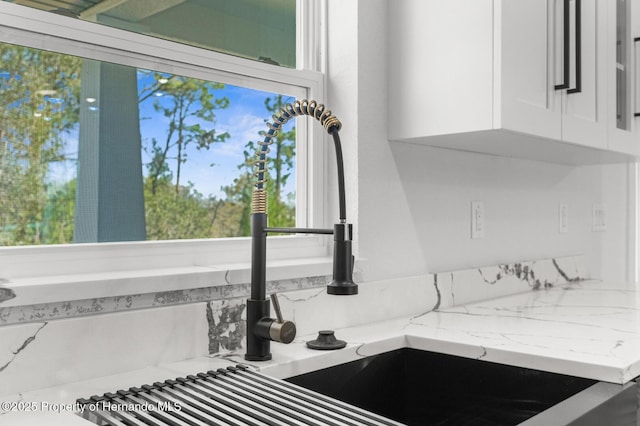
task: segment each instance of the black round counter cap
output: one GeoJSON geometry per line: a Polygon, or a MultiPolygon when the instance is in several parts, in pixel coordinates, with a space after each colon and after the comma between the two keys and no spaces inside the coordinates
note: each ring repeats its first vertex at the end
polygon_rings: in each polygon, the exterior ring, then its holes
{"type": "Polygon", "coordinates": [[[311,349],[320,350],[332,350],[344,348],[346,346],[346,342],[341,340],[337,340],[334,334],[334,330],[320,330],[318,336],[316,340],[309,341],[305,344],[311,349]]]}

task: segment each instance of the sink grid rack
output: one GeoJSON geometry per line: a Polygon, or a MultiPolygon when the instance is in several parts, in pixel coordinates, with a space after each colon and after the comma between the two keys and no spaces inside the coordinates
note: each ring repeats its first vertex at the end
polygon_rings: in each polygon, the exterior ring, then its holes
{"type": "Polygon", "coordinates": [[[206,425],[227,426],[247,425],[254,426],[277,426],[284,425],[307,426],[394,426],[402,424],[354,406],[287,382],[267,376],[246,365],[241,364],[220,369],[140,386],[88,398],[79,398],[77,402],[81,408],[78,415],[100,426],[201,426],[206,425]]]}

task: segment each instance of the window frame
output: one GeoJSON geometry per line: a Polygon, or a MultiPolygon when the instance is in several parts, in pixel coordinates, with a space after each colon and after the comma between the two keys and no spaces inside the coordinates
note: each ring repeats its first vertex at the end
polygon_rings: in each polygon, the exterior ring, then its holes
{"type": "MultiPolygon", "coordinates": [[[[228,84],[281,93],[293,89],[310,99],[323,100],[325,92],[323,56],[324,37],[319,34],[325,27],[319,20],[327,3],[298,0],[298,34],[297,69],[280,67],[89,22],[0,1],[0,41],[45,50],[228,84]]],[[[12,247],[0,247],[0,283],[10,287],[31,284],[35,280],[41,285],[47,284],[46,277],[78,276],[88,274],[116,274],[126,271],[150,270],[156,268],[180,268],[206,265],[211,268],[247,269],[250,251],[250,237],[195,240],[152,241],[12,247]]],[[[297,121],[298,142],[296,155],[297,195],[296,208],[297,226],[323,226],[325,222],[323,205],[324,179],[325,136],[320,126],[310,125],[311,119],[297,121]]],[[[269,237],[269,260],[299,264],[301,259],[327,257],[329,252],[329,238],[320,236],[269,237]]],[[[176,283],[176,288],[194,288],[198,284],[194,283],[176,283]]],[[[125,288],[120,294],[136,294],[135,289],[125,288]]],[[[31,301],[16,299],[14,305],[25,305],[31,301]]],[[[304,276],[302,271],[290,274],[304,276]]]]}

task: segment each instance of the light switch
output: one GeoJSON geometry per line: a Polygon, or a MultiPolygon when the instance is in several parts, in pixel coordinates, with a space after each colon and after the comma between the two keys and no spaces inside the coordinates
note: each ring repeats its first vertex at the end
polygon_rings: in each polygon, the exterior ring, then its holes
{"type": "Polygon", "coordinates": [[[565,203],[560,203],[558,210],[558,233],[568,233],[569,229],[569,218],[568,205],[565,203]]]}
{"type": "Polygon", "coordinates": [[[485,215],[484,206],[482,201],[472,201],[471,206],[471,238],[476,239],[485,238],[485,215]]]}
{"type": "Polygon", "coordinates": [[[607,230],[606,219],[606,212],[604,204],[594,204],[592,208],[592,232],[604,232],[607,230]]]}

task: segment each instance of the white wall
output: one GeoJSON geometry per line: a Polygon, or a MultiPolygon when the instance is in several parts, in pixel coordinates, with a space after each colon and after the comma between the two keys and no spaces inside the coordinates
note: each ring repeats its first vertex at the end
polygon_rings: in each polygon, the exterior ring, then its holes
{"type": "Polygon", "coordinates": [[[347,174],[349,217],[356,223],[357,255],[367,260],[364,264],[364,280],[392,278],[496,264],[585,253],[592,277],[625,280],[628,268],[628,240],[633,230],[629,223],[629,166],[623,164],[577,167],[387,142],[387,51],[403,46],[387,46],[387,0],[329,0],[328,93],[329,106],[345,124],[341,133],[344,146],[347,174]],[[472,200],[483,200],[486,212],[486,238],[479,240],[470,239],[470,204],[472,200]],[[605,204],[607,218],[607,232],[592,233],[591,210],[594,203],[605,204]],[[558,203],[567,203],[569,207],[569,233],[558,233],[558,203]]]}
{"type": "Polygon", "coordinates": [[[414,228],[421,242],[421,251],[430,272],[445,271],[492,264],[580,254],[586,253],[590,272],[597,277],[623,278],[626,271],[627,199],[626,195],[627,165],[586,166],[578,167],[513,159],[395,143],[392,147],[393,158],[405,190],[414,228]],[[470,239],[471,200],[483,200],[485,209],[485,239],[470,239]],[[592,232],[592,207],[594,203],[603,204],[606,210],[607,232],[592,232]],[[569,211],[569,232],[561,234],[558,229],[558,203],[567,203],[569,211]]]}

